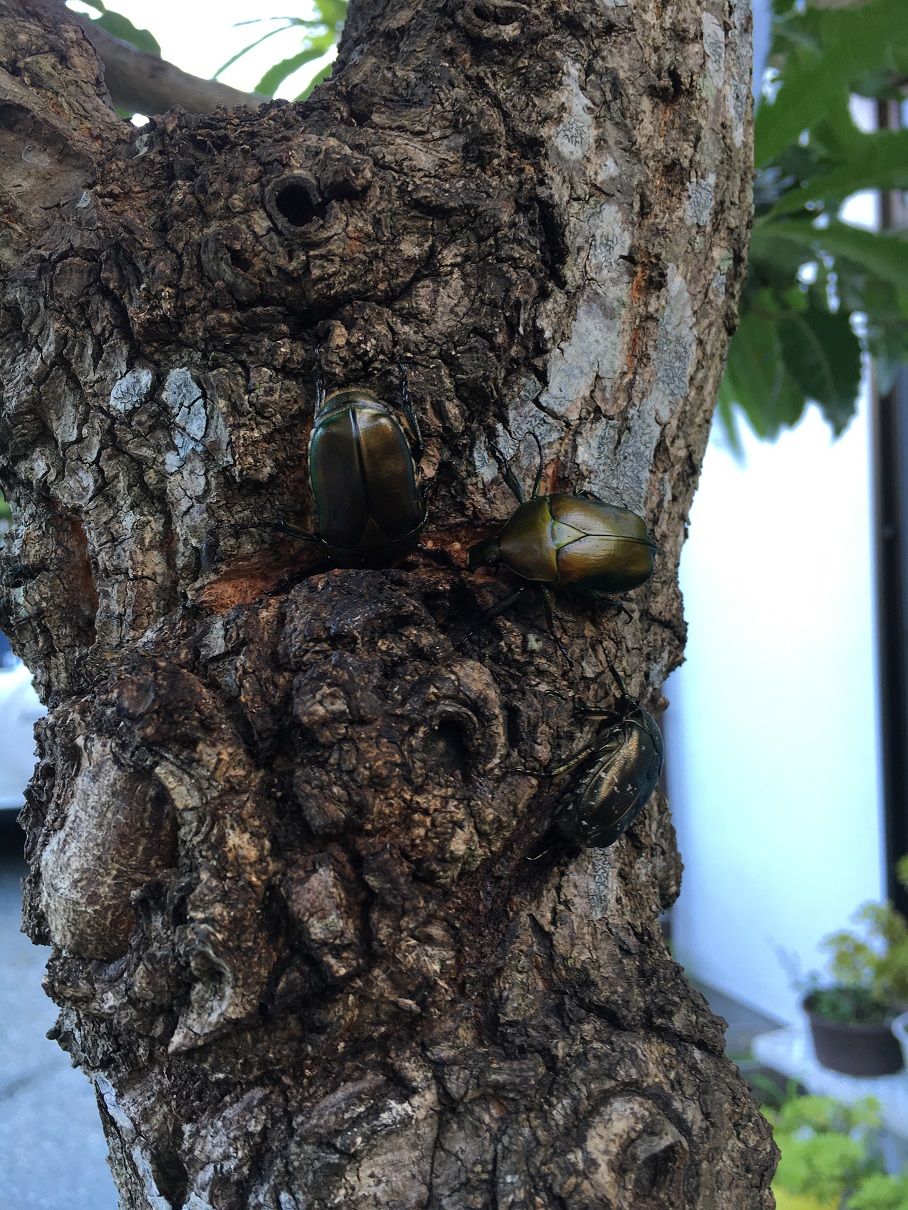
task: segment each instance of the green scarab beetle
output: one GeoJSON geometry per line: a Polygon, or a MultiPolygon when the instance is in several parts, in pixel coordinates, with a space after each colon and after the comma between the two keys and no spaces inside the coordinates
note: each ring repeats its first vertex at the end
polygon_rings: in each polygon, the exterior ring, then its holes
{"type": "Polygon", "coordinates": [[[282,520],[270,526],[301,540],[320,543],[329,563],[344,568],[374,568],[394,566],[416,549],[427,514],[419,487],[416,465],[421,447],[418,423],[410,405],[406,376],[401,367],[401,406],[396,411],[371,391],[360,387],[346,387],[326,395],[319,358],[317,368],[315,415],[309,443],[309,476],[317,517],[317,533],[310,534],[282,520]]]}
{"type": "MultiPolygon", "coordinates": [[[[591,595],[624,593],[644,583],[653,572],[656,549],[643,517],[623,507],[608,504],[589,493],[538,495],[543,463],[541,446],[535,434],[531,434],[540,456],[531,498],[527,499],[498,447],[490,445],[504,479],[518,501],[518,506],[496,535],[473,546],[468,552],[468,568],[473,571],[482,566],[503,567],[542,590],[550,628],[553,630],[550,591],[571,591],[591,595]]],[[[525,584],[485,614],[487,620],[512,605],[525,589],[525,584]]]]}
{"type": "Polygon", "coordinates": [[[404,389],[403,422],[376,394],[362,388],[344,388],[319,400],[309,444],[309,476],[317,514],[318,536],[333,564],[344,567],[387,567],[395,565],[416,548],[427,514],[418,486],[414,451],[419,449],[418,429],[404,389]]]}
{"type": "Polygon", "coordinates": [[[471,570],[483,565],[495,567],[502,565],[525,580],[556,590],[611,593],[623,593],[644,583],[653,572],[655,548],[643,518],[629,510],[583,494],[538,495],[521,503],[496,536],[473,546],[468,554],[468,564],[471,570]]]}
{"type": "Polygon", "coordinates": [[[565,765],[551,772],[553,776],[568,772],[586,763],[588,767],[557,810],[553,823],[554,830],[564,839],[584,847],[604,848],[615,842],[644,808],[658,783],[663,765],[664,747],[661,732],[654,718],[640,707],[635,707],[598,736],[594,742],[579,752],[565,765]]]}

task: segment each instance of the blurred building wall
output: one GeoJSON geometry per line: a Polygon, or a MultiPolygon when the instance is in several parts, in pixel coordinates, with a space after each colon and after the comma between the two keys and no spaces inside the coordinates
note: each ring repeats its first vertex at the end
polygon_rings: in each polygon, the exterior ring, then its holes
{"type": "Polygon", "coordinates": [[[885,894],[875,661],[869,406],[866,396],[845,435],[835,442],[814,407],[798,427],[770,445],[744,434],[745,460],[741,465],[714,440],[709,447],[680,569],[689,629],[687,662],[666,685],[669,792],[686,873],[673,917],[673,938],[678,959],[697,977],[779,1020],[797,1020],[797,996],[779,959],[780,948],[796,956],[805,972],[822,967],[817,939],[841,926],[859,903],[885,894]]]}

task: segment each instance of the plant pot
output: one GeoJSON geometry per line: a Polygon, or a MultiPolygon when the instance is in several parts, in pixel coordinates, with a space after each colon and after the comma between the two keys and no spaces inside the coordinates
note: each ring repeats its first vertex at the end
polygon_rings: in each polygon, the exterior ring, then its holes
{"type": "Polygon", "coordinates": [[[908,1011],[902,1011],[893,1020],[890,1024],[891,1031],[899,1042],[902,1052],[904,1062],[908,1065],[908,1011]]]}
{"type": "Polygon", "coordinates": [[[903,1059],[901,1048],[888,1023],[884,1024],[848,1024],[829,1020],[811,1011],[808,1000],[803,1003],[808,1018],[817,1060],[828,1069],[853,1076],[871,1077],[892,1074],[902,1069],[903,1059]]]}

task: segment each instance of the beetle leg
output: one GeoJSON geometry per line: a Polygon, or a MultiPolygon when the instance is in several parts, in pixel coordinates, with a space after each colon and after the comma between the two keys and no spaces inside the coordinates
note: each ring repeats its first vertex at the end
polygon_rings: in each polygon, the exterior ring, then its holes
{"type": "Polygon", "coordinates": [[[537,469],[530,498],[534,498],[538,495],[543,473],[544,461],[543,453],[541,444],[535,432],[531,432],[530,434],[536,446],[538,456],[537,469]]]}
{"type": "Polygon", "coordinates": [[[280,517],[273,521],[255,523],[245,528],[256,529],[266,529],[284,534],[298,540],[317,544],[321,544],[321,539],[316,535],[308,531],[303,530],[287,522],[280,517]]]}
{"type": "Polygon", "coordinates": [[[571,772],[584,762],[589,756],[595,753],[599,750],[599,742],[593,741],[582,748],[563,764],[547,771],[547,776],[553,778],[571,772]]]}
{"type": "Polygon", "coordinates": [[[541,591],[544,611],[549,632],[552,639],[561,654],[566,661],[570,669],[574,669],[574,662],[557,632],[553,604],[553,594],[550,589],[543,587],[541,591]]]}
{"type": "Polygon", "coordinates": [[[523,585],[495,605],[484,611],[479,619],[463,637],[454,645],[458,649],[462,648],[471,637],[491,620],[503,612],[516,602],[526,590],[527,586],[523,585]]]}
{"type": "Polygon", "coordinates": [[[516,602],[523,594],[527,590],[525,585],[519,588],[495,605],[486,610],[480,624],[486,623],[503,612],[516,602]]]}
{"type": "Polygon", "coordinates": [[[619,689],[622,699],[621,713],[626,713],[628,706],[633,704],[627,691],[623,680],[605,650],[603,648],[603,655],[613,677],[619,689]]]}
{"type": "Polygon", "coordinates": [[[319,344],[315,351],[315,367],[314,371],[315,389],[315,415],[317,418],[324,406],[326,398],[326,391],[324,369],[321,354],[321,347],[319,344]]]}
{"type": "MultiPolygon", "coordinates": [[[[238,530],[263,529],[284,534],[300,541],[323,546],[322,540],[316,535],[289,524],[279,517],[276,521],[255,523],[237,528],[238,530]]],[[[331,559],[326,558],[322,561],[310,564],[306,567],[305,575],[313,575],[331,569],[331,559]]]]}
{"type": "Polygon", "coordinates": [[[595,601],[597,605],[607,606],[623,614],[627,620],[632,621],[634,617],[633,613],[624,602],[619,600],[607,593],[604,593],[598,590],[588,590],[585,595],[595,601]]]}
{"type": "Polygon", "coordinates": [[[516,498],[519,504],[525,503],[523,488],[512,472],[508,461],[498,446],[491,438],[487,438],[487,444],[497,463],[503,479],[516,498]]]}
{"type": "Polygon", "coordinates": [[[524,859],[528,862],[537,862],[542,860],[550,854],[560,849],[565,847],[565,842],[559,838],[559,843],[547,847],[533,856],[528,856],[524,859]]]}
{"type": "Polygon", "coordinates": [[[399,385],[401,414],[404,422],[403,426],[412,448],[414,461],[418,463],[421,457],[423,448],[420,426],[410,398],[407,371],[402,361],[398,360],[397,365],[400,377],[399,385]]]}
{"type": "Polygon", "coordinates": [[[421,546],[418,549],[421,554],[432,562],[450,570],[458,570],[460,567],[448,550],[439,547],[421,546]]]}

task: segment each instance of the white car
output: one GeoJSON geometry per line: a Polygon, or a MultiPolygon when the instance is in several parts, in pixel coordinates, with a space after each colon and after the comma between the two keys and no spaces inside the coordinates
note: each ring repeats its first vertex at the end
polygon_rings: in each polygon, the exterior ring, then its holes
{"type": "Polygon", "coordinates": [[[45,709],[33,687],[31,673],[20,660],[0,666],[0,811],[20,810],[24,801],[24,791],[34,769],[36,761],[34,733],[34,723],[45,714],[45,709]]]}

